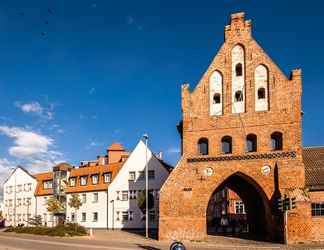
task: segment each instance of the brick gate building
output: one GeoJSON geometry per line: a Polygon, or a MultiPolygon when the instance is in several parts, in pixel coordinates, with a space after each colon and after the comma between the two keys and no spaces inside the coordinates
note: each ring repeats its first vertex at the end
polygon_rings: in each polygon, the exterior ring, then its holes
{"type": "Polygon", "coordinates": [[[289,79],[283,73],[253,38],[251,20],[244,20],[244,13],[231,14],[230,24],[225,27],[225,41],[192,93],[187,83],[182,86],[182,105],[183,119],[178,127],[182,140],[182,157],[162,188],[160,196],[160,216],[159,239],[200,240],[207,237],[206,216],[208,203],[213,194],[225,186],[233,190],[241,197],[245,204],[251,237],[274,241],[283,241],[286,235],[288,243],[304,242],[312,239],[312,227],[311,204],[305,185],[305,169],[302,156],[301,131],[301,70],[293,70],[289,79]],[[276,206],[277,199],[285,195],[296,198],[297,208],[288,212],[287,235],[285,229],[283,216],[276,206]]]}

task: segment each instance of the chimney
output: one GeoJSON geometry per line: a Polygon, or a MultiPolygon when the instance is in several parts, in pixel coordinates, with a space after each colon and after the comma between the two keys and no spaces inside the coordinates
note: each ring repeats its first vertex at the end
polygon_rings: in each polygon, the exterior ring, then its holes
{"type": "Polygon", "coordinates": [[[122,160],[122,156],[123,156],[128,153],[127,152],[120,143],[113,143],[107,150],[108,160],[108,164],[120,162],[122,160]]]}

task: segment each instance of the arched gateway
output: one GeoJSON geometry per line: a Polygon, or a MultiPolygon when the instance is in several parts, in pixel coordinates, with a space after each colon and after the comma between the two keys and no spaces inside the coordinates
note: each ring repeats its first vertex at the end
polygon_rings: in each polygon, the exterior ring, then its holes
{"type": "Polygon", "coordinates": [[[159,239],[200,240],[207,237],[207,209],[213,194],[224,187],[230,188],[240,196],[246,207],[250,237],[259,239],[274,241],[286,240],[290,243],[309,240],[311,232],[311,216],[309,199],[304,194],[305,181],[304,166],[302,159],[301,134],[301,70],[293,70],[290,80],[283,74],[251,36],[251,21],[244,19],[244,12],[231,15],[230,25],[225,26],[225,42],[193,92],[191,93],[187,84],[182,86],[182,103],[183,119],[178,127],[182,141],[182,157],[160,191],[160,212],[159,239]],[[284,196],[296,198],[297,207],[287,213],[287,228],[284,222],[283,213],[276,207],[276,201],[284,196]],[[202,139],[208,142],[202,152],[200,143],[202,139]],[[214,97],[216,91],[221,99],[215,104],[214,97]],[[263,88],[264,96],[258,95],[258,88],[263,88]],[[219,77],[213,77],[216,71],[219,77]]]}

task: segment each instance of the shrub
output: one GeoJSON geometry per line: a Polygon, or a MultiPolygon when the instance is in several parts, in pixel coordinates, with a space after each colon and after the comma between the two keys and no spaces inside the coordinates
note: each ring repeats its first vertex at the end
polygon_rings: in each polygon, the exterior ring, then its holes
{"type": "Polygon", "coordinates": [[[36,226],[34,227],[9,227],[4,231],[7,232],[23,233],[30,234],[44,235],[55,236],[80,236],[87,235],[87,232],[85,228],[77,224],[69,223],[70,224],[63,225],[59,225],[55,227],[36,226]]]}

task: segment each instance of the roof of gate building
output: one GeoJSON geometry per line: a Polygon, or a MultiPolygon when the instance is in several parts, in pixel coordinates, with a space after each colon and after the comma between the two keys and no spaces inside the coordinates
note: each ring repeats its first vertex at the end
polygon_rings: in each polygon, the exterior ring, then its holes
{"type": "Polygon", "coordinates": [[[303,160],[305,167],[305,185],[312,190],[324,190],[324,146],[319,146],[321,147],[304,147],[303,150],[303,160]]]}

